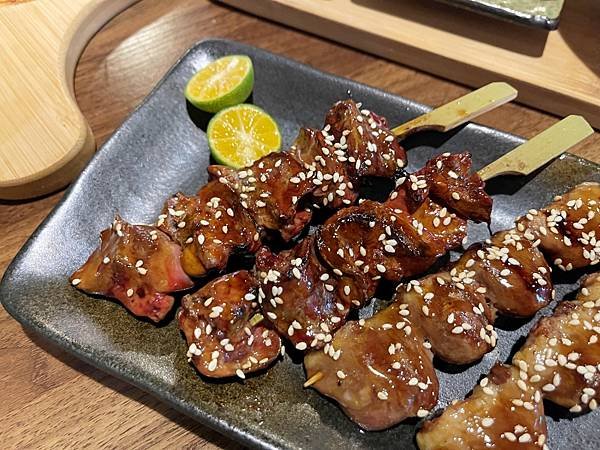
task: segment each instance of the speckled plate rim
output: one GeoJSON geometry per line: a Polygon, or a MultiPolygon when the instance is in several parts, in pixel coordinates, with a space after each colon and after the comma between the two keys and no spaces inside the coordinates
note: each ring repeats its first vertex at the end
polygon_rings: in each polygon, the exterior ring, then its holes
{"type": "MultiPolygon", "coordinates": [[[[21,313],[18,302],[12,302],[8,285],[13,274],[18,271],[21,261],[46,225],[58,215],[63,204],[68,201],[70,193],[80,187],[82,177],[94,169],[102,149],[117,139],[121,131],[128,123],[149,100],[186,56],[198,47],[221,43],[233,43],[237,46],[249,49],[256,49],[256,47],[225,39],[210,38],[200,41],[187,50],[173,65],[141,103],[134,109],[98,151],[75,182],[66,191],[62,198],[29,238],[9,265],[0,282],[0,301],[8,313],[26,328],[96,368],[127,382],[152,395],[182,413],[192,417],[199,422],[243,444],[258,448],[273,449],[280,448],[266,436],[259,436],[248,433],[240,427],[211,415],[199,408],[193,407],[166,390],[157,390],[151,383],[139,378],[126,366],[108,363],[95,357],[92,353],[68,338],[64,339],[35,319],[21,313]]],[[[259,49],[263,53],[276,57],[283,63],[300,68],[319,77],[346,83],[353,86],[359,86],[366,91],[378,94],[409,105],[418,111],[425,112],[432,109],[427,106],[413,101],[343,77],[324,72],[281,55],[259,49]]],[[[517,144],[524,142],[524,138],[492,128],[472,123],[468,126],[480,132],[494,134],[517,144]]],[[[600,171],[600,165],[576,155],[569,155],[583,165],[593,165],[600,171]]]]}

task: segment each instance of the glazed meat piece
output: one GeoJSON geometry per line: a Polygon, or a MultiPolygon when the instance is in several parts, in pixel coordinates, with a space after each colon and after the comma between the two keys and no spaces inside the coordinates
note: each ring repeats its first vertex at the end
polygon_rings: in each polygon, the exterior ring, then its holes
{"type": "Polygon", "coordinates": [[[531,241],[539,241],[540,248],[548,260],[563,270],[567,271],[597,264],[600,260],[600,240],[598,240],[600,231],[600,183],[582,183],[564,195],[555,197],[554,201],[545,208],[538,210],[532,209],[524,216],[517,220],[517,228],[531,241]]]}
{"type": "Polygon", "coordinates": [[[196,196],[189,197],[181,193],[177,193],[166,202],[157,224],[159,228],[180,244],[183,250],[182,259],[183,268],[189,275],[197,277],[206,275],[209,270],[221,270],[225,268],[232,253],[242,249],[253,254],[260,247],[259,232],[247,211],[241,206],[237,197],[228,187],[217,181],[212,181],[202,187],[196,196]]]}
{"type": "Polygon", "coordinates": [[[345,150],[334,147],[334,143],[330,140],[326,140],[326,136],[330,136],[325,132],[306,128],[302,128],[291,150],[298,160],[302,161],[307,172],[307,177],[312,178],[316,186],[312,194],[312,202],[314,207],[318,208],[322,206],[334,209],[340,208],[354,203],[358,195],[356,179],[351,179],[348,170],[349,164],[345,150]]]}
{"type": "Polygon", "coordinates": [[[438,240],[413,218],[400,210],[393,210],[380,203],[365,200],[360,205],[343,209],[328,220],[318,233],[317,244],[320,255],[329,266],[354,279],[365,288],[367,296],[372,295],[379,279],[383,278],[394,281],[422,272],[428,268],[441,256],[446,253],[446,244],[438,240]]]}
{"type": "Polygon", "coordinates": [[[313,351],[306,355],[304,361],[307,377],[319,379],[311,385],[324,395],[337,401],[342,409],[353,421],[366,430],[380,430],[388,428],[411,416],[425,417],[437,402],[439,385],[432,362],[432,355],[417,328],[412,325],[405,309],[401,309],[399,304],[395,303],[368,319],[349,322],[336,332],[332,342],[327,344],[323,351],[313,351]]]}
{"type": "Polygon", "coordinates": [[[467,278],[460,279],[446,272],[429,275],[419,280],[414,280],[398,287],[394,300],[402,306],[407,307],[413,322],[418,325],[431,345],[431,349],[435,355],[452,364],[465,364],[478,360],[495,346],[496,334],[492,326],[495,318],[495,311],[489,308],[480,287],[467,278]]]}
{"type": "Polygon", "coordinates": [[[343,158],[342,162],[347,162],[349,174],[353,182],[364,176],[394,177],[406,164],[406,153],[389,129],[386,119],[365,109],[359,111],[359,105],[352,100],[338,101],[330,110],[325,119],[326,124],[323,130],[324,138],[337,150],[341,151],[338,156],[343,158]]]}
{"type": "Polygon", "coordinates": [[[540,392],[520,379],[518,369],[507,365],[496,364],[485,378],[475,388],[471,396],[450,406],[438,417],[426,422],[417,435],[417,442],[420,450],[485,450],[489,449],[510,450],[516,449],[547,450],[546,441],[547,429],[540,392]]]}
{"type": "Polygon", "coordinates": [[[259,300],[266,319],[273,323],[276,329],[290,340],[298,350],[305,350],[309,348],[320,348],[332,340],[332,334],[344,324],[353,298],[358,295],[362,298],[362,294],[357,293],[355,285],[347,283],[344,277],[339,277],[321,263],[315,252],[314,237],[310,235],[290,250],[275,254],[263,246],[257,255],[256,270],[262,282],[259,300]]]}
{"type": "Polygon", "coordinates": [[[409,206],[407,199],[405,188],[405,182],[396,189],[385,203],[386,206],[395,210],[409,212],[416,224],[426,230],[437,240],[443,243],[447,251],[460,247],[465,241],[467,237],[467,221],[450,212],[446,207],[434,202],[429,198],[425,196],[420,199],[420,204],[413,203],[409,206]]]}
{"type": "Polygon", "coordinates": [[[529,317],[548,304],[554,296],[554,292],[551,277],[551,270],[540,251],[520,233],[512,229],[495,233],[490,240],[483,244],[474,244],[457,262],[454,269],[454,276],[464,276],[475,281],[486,289],[485,294],[488,301],[500,312],[505,315],[521,317],[529,317]]]}
{"type": "Polygon", "coordinates": [[[459,247],[466,241],[467,220],[482,221],[489,222],[491,210],[492,200],[483,190],[484,184],[479,178],[477,174],[470,175],[471,159],[470,154],[462,153],[453,155],[446,153],[428,161],[424,168],[416,172],[398,180],[398,185],[385,204],[390,208],[402,210],[409,213],[413,218],[439,240],[445,242],[447,250],[459,247]]]}
{"type": "Polygon", "coordinates": [[[562,301],[551,316],[542,318],[530,333],[522,349],[513,357],[513,363],[528,373],[529,382],[540,388],[545,398],[576,413],[597,408],[600,395],[600,344],[598,339],[600,332],[600,273],[588,277],[582,284],[582,289],[575,301],[562,301]]]}
{"type": "Polygon", "coordinates": [[[301,232],[311,219],[311,212],[303,207],[303,198],[311,193],[317,185],[312,178],[307,176],[307,171],[299,161],[289,152],[276,152],[267,155],[257,161],[250,167],[238,170],[229,167],[218,165],[209,166],[208,170],[211,177],[228,186],[239,196],[241,206],[245,208],[258,226],[271,230],[279,232],[284,240],[289,240],[301,232]]]}
{"type": "Polygon", "coordinates": [[[258,312],[257,297],[258,283],[248,271],[239,271],[213,280],[195,293],[184,297],[178,315],[179,326],[185,336],[188,346],[188,357],[202,375],[213,378],[236,376],[244,379],[246,374],[268,367],[278,356],[281,349],[281,341],[276,332],[266,327],[263,322],[253,325],[253,318],[258,312]]]}
{"type": "Polygon", "coordinates": [[[84,265],[71,275],[70,280],[73,285],[87,293],[98,294],[117,299],[130,311],[137,316],[146,317],[156,322],[162,320],[173,306],[174,299],[169,293],[189,288],[194,284],[182,269],[180,261],[181,251],[179,246],[170,240],[168,236],[153,226],[129,224],[117,216],[110,228],[101,232],[101,244],[90,256],[84,265]]]}
{"type": "Polygon", "coordinates": [[[429,194],[433,200],[447,207],[463,218],[467,218],[476,222],[485,222],[489,223],[492,209],[492,199],[484,190],[485,184],[476,172],[471,173],[472,159],[468,152],[453,154],[445,153],[429,160],[424,168],[413,174],[417,181],[421,179],[426,180],[429,190],[429,194]]]}

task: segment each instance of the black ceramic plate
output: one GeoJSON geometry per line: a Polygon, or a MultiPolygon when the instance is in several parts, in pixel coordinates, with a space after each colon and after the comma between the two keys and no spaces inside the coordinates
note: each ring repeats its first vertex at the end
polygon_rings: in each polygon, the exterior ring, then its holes
{"type": "Polygon", "coordinates": [[[565,0],[441,0],[447,3],[485,14],[520,23],[550,30],[554,30],[558,28],[560,15],[565,0]]]}
{"type": "MultiPolygon", "coordinates": [[[[253,101],[271,113],[280,125],[286,146],[291,143],[300,125],[320,126],[327,109],[336,101],[350,95],[371,109],[388,117],[396,125],[428,110],[425,106],[345,79],[339,78],[255,48],[232,42],[215,40],[198,43],[174,67],[152,93],[104,145],[45,222],[37,230],[7,270],[0,289],[2,304],[18,321],[86,361],[149,392],[179,410],[243,443],[264,448],[413,448],[416,421],[406,422],[384,432],[361,432],[337,407],[312,390],[302,389],[303,369],[297,358],[288,356],[266,372],[242,382],[211,382],[201,379],[185,359],[186,348],[173,319],[161,327],[136,319],[113,301],[83,295],[68,284],[67,276],[84,261],[98,242],[98,232],[109,225],[116,211],[132,222],[151,222],[157,215],[166,196],[178,190],[193,192],[205,182],[209,155],[205,134],[192,120],[181,91],[192,73],[214,58],[233,53],[249,54],[255,63],[256,79],[253,101]]],[[[507,178],[491,183],[488,190],[494,194],[493,230],[509,227],[514,217],[532,207],[537,207],[584,180],[600,180],[598,165],[567,155],[529,179],[507,178]]],[[[419,134],[406,141],[411,168],[420,167],[426,159],[443,151],[472,151],[476,168],[483,166],[523,141],[519,138],[478,125],[469,125],[452,134],[419,134]]],[[[463,397],[496,360],[506,360],[518,337],[525,335],[532,322],[500,324],[499,346],[479,363],[464,370],[440,367],[441,407],[454,398],[463,397]]],[[[600,411],[577,418],[550,418],[550,444],[554,447],[582,448],[600,444],[596,431],[600,411]]],[[[575,277],[558,285],[558,299],[575,288],[575,277]]],[[[486,238],[487,228],[472,226],[471,241],[486,238]]]]}

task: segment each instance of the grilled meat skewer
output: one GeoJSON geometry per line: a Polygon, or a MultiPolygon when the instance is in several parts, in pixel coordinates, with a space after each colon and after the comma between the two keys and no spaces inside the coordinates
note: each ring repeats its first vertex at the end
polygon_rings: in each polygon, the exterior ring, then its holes
{"type": "Polygon", "coordinates": [[[245,378],[245,374],[257,371],[271,364],[280,355],[281,343],[279,335],[262,324],[253,324],[252,319],[258,309],[256,301],[258,288],[255,278],[247,271],[242,270],[219,278],[208,283],[196,293],[184,296],[182,306],[177,315],[180,328],[184,333],[188,344],[188,357],[201,374],[210,377],[227,377],[236,375],[241,378],[245,378]]]}
{"type": "MultiPolygon", "coordinates": [[[[312,213],[311,207],[338,208],[355,200],[362,176],[377,176],[390,177],[396,175],[405,164],[407,155],[388,129],[386,120],[367,111],[360,111],[352,100],[335,103],[327,116],[325,130],[302,130],[296,144],[291,151],[267,155],[254,163],[251,167],[237,170],[222,166],[210,166],[208,172],[213,179],[193,197],[178,193],[167,201],[155,227],[145,227],[161,238],[165,233],[181,246],[181,262],[171,258],[162,270],[174,274],[182,272],[195,277],[204,276],[210,271],[223,270],[233,253],[241,251],[252,253],[257,252],[264,230],[278,231],[285,240],[291,239],[302,231],[310,220],[312,213]],[[313,141],[304,138],[312,135],[313,141]]],[[[148,317],[155,321],[161,320],[173,303],[171,295],[157,305],[152,296],[136,296],[134,302],[125,294],[138,287],[136,283],[111,277],[112,268],[98,266],[93,256],[71,278],[75,280],[92,277],[103,280],[101,285],[87,281],[73,283],[83,290],[114,297],[135,314],[148,317]],[[127,285],[123,294],[121,285],[127,285]]],[[[137,240],[136,245],[140,248],[125,248],[134,241],[124,239],[112,239],[111,246],[119,245],[121,253],[151,255],[155,252],[152,246],[137,240]]],[[[154,291],[164,294],[180,289],[179,285],[171,287],[148,275],[144,282],[144,292],[154,291]]],[[[103,258],[108,257],[115,251],[104,244],[93,255],[104,253],[103,258]]],[[[191,287],[191,281],[186,278],[185,287],[191,287]]],[[[135,229],[136,225],[127,224],[127,228],[135,229]]]]}
{"type": "Polygon", "coordinates": [[[511,450],[515,448],[533,450],[547,449],[546,445],[547,429],[542,398],[540,391],[525,383],[520,377],[519,368],[496,363],[487,377],[482,379],[468,398],[457,402],[448,407],[442,415],[426,422],[417,435],[417,442],[420,450],[434,450],[493,449],[511,450]]]}
{"type": "MultiPolygon", "coordinates": [[[[544,251],[543,243],[532,243],[516,229],[498,233],[483,246],[476,246],[462,256],[450,272],[428,276],[422,280],[413,280],[400,290],[393,304],[404,307],[403,313],[412,323],[411,329],[418,329],[425,339],[424,345],[434,353],[452,363],[463,364],[480,358],[495,345],[495,334],[492,327],[496,309],[505,314],[520,316],[531,315],[549,302],[553,295],[550,275],[551,271],[539,250],[544,251]],[[520,295],[523,305],[519,308],[517,299],[520,295]]],[[[376,385],[370,387],[368,378],[355,380],[351,391],[340,388],[334,391],[325,387],[334,380],[339,367],[350,363],[343,356],[349,354],[354,358],[368,357],[368,352],[358,347],[354,348],[352,340],[336,341],[336,337],[352,324],[347,324],[334,335],[335,351],[341,350],[338,360],[323,358],[315,359],[310,352],[305,358],[307,374],[314,382],[311,386],[340,402],[350,402],[353,395],[360,391],[375,393],[376,385]]],[[[345,409],[352,419],[362,420],[360,414],[345,409]]],[[[566,195],[572,196],[580,190],[581,186],[566,195]]],[[[591,369],[586,366],[580,371],[591,369]]],[[[591,401],[589,395],[583,398],[591,401]]],[[[572,317],[568,320],[580,320],[572,317]]]]}
{"type": "Polygon", "coordinates": [[[593,274],[583,280],[579,294],[574,301],[562,301],[551,316],[542,318],[530,332],[525,343],[512,359],[512,366],[500,365],[493,367],[488,377],[483,379],[470,397],[451,405],[438,417],[426,422],[417,435],[418,445],[422,450],[512,448],[519,443],[519,448],[547,449],[544,411],[541,400],[545,399],[569,409],[573,413],[595,410],[598,405],[600,385],[600,345],[598,338],[600,329],[600,274],[593,274]],[[501,381],[502,387],[498,386],[498,369],[512,373],[509,382],[501,381]],[[499,396],[500,388],[510,395],[499,396]],[[526,398],[531,391],[535,392],[532,399],[526,398]]]}

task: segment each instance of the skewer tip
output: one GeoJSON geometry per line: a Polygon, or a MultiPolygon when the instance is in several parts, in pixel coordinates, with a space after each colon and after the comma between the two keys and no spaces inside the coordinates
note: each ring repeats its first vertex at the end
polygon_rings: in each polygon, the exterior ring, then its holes
{"type": "Polygon", "coordinates": [[[323,378],[324,375],[323,372],[318,371],[320,372],[317,372],[306,381],[303,385],[305,388],[310,386],[314,384],[323,378]]]}
{"type": "Polygon", "coordinates": [[[251,326],[255,326],[261,322],[264,318],[264,317],[262,314],[258,313],[251,317],[249,323],[250,321],[251,326]]]}

